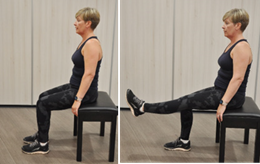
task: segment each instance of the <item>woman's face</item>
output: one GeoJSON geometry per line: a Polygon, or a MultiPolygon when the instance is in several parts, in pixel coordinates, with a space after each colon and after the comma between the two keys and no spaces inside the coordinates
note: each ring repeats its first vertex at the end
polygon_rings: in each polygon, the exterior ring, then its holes
{"type": "Polygon", "coordinates": [[[235,25],[228,17],[224,22],[223,27],[222,25],[223,32],[224,30],[224,35],[227,37],[233,36],[233,35],[235,31],[235,25]]]}
{"type": "Polygon", "coordinates": [[[86,28],[86,22],[81,18],[83,17],[79,16],[76,18],[75,24],[74,22],[74,25],[76,29],[76,33],[80,34],[84,33],[84,32],[86,28]]]}

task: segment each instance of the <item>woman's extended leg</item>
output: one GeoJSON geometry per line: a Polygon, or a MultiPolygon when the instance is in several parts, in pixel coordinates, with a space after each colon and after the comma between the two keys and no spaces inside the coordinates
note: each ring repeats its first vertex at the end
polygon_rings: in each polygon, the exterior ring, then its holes
{"type": "MultiPolygon", "coordinates": [[[[225,92],[224,90],[218,89],[214,87],[210,87],[179,98],[177,99],[165,102],[155,103],[146,103],[142,100],[141,100],[133,94],[131,90],[127,90],[127,96],[126,94],[127,101],[134,116],[139,116],[145,112],[163,114],[168,114],[173,113],[179,111],[181,112],[181,136],[176,141],[164,144],[165,149],[170,150],[175,150],[190,151],[190,144],[189,137],[192,125],[193,117],[192,113],[192,109],[217,109],[220,101],[225,92]]],[[[228,109],[241,107],[244,101],[244,96],[242,95],[236,94],[230,102],[226,109],[228,109]]]]}
{"type": "Polygon", "coordinates": [[[178,111],[196,109],[215,109],[219,106],[219,101],[223,95],[225,91],[214,88],[216,87],[211,87],[193,93],[179,98],[174,100],[164,102],[156,103],[146,103],[142,100],[141,100],[133,94],[131,90],[127,90],[127,101],[131,109],[133,114],[136,116],[143,114],[143,112],[155,113],[162,114],[166,114],[173,113],[178,111]]]}
{"type": "Polygon", "coordinates": [[[215,87],[211,87],[209,88],[203,89],[201,90],[185,96],[181,97],[178,99],[173,100],[165,102],[158,103],[154,103],[150,104],[151,103],[145,103],[144,106],[144,112],[157,113],[162,114],[166,114],[173,113],[179,111],[195,109],[217,109],[219,102],[222,97],[224,93],[224,91],[223,90],[215,89],[215,87]]]}
{"type": "Polygon", "coordinates": [[[187,151],[191,150],[190,145],[189,137],[193,119],[192,109],[217,109],[220,100],[224,93],[224,90],[219,90],[214,87],[210,87],[193,93],[179,98],[174,100],[164,102],[156,103],[146,103],[142,100],[138,99],[129,89],[127,92],[127,100],[133,114],[136,116],[143,114],[145,112],[163,114],[168,114],[173,113],[179,111],[181,112],[181,136],[177,140],[165,144],[164,147],[167,150],[176,150],[187,151]]]}

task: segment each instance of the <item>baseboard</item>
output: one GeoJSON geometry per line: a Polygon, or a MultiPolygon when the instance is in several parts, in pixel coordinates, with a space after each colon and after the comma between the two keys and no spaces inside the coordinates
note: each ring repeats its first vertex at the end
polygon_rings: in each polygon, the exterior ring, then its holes
{"type": "Polygon", "coordinates": [[[0,108],[5,108],[3,107],[10,108],[29,108],[34,107],[35,109],[36,105],[12,105],[6,104],[2,104],[1,103],[0,108]]]}

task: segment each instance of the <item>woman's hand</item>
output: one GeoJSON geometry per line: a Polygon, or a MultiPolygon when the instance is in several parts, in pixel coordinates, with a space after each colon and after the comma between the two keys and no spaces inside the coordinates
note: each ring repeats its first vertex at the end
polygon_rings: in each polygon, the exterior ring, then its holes
{"type": "Polygon", "coordinates": [[[78,116],[78,110],[81,104],[81,102],[79,101],[74,101],[74,102],[72,106],[72,113],[76,116],[78,116]]]}
{"type": "Polygon", "coordinates": [[[223,120],[223,113],[225,112],[226,108],[226,106],[220,104],[218,107],[216,114],[216,117],[218,120],[220,124],[223,120]]]}

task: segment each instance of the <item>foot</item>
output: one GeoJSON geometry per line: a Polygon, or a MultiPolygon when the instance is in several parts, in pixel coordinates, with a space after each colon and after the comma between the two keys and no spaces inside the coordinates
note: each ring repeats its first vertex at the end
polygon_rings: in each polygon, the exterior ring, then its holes
{"type": "Polygon", "coordinates": [[[35,141],[38,137],[38,132],[30,136],[25,137],[23,140],[23,141],[25,144],[29,144],[35,141]]]}
{"type": "Polygon", "coordinates": [[[127,89],[126,94],[126,98],[127,102],[130,107],[131,111],[133,115],[134,116],[136,117],[143,114],[144,113],[140,111],[140,109],[142,106],[144,102],[145,101],[141,100],[135,96],[131,90],[129,89],[127,89]]]}
{"type": "Polygon", "coordinates": [[[189,140],[187,144],[186,144],[181,141],[179,137],[178,139],[172,142],[166,143],[164,146],[164,148],[167,150],[171,150],[169,151],[173,150],[188,151],[192,150],[191,149],[190,145],[190,141],[189,140]]]}
{"type": "Polygon", "coordinates": [[[22,148],[22,152],[26,154],[47,154],[49,152],[49,148],[48,143],[44,146],[41,146],[39,142],[36,139],[33,143],[26,145],[25,144],[22,148]]]}

